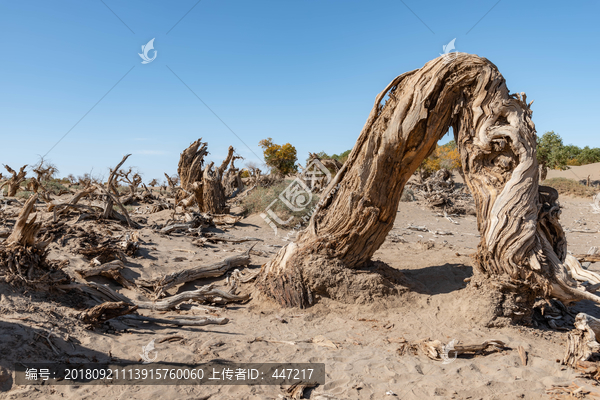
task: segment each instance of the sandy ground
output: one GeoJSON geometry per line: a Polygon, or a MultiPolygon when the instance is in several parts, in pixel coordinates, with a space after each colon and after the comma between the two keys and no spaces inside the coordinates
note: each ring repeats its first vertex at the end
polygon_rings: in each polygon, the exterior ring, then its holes
{"type": "MultiPolygon", "coordinates": [[[[400,295],[378,299],[369,305],[345,304],[323,298],[310,309],[282,309],[267,301],[252,300],[245,304],[230,304],[215,314],[230,318],[229,324],[178,328],[147,323],[110,321],[102,327],[90,330],[74,319],[74,312],[95,305],[88,297],[75,298],[58,293],[44,294],[14,290],[6,284],[0,284],[0,366],[10,371],[16,362],[37,361],[103,362],[111,360],[138,361],[142,347],[155,338],[158,360],[193,364],[217,360],[240,362],[321,362],[326,364],[326,384],[304,392],[311,399],[522,399],[568,398],[548,395],[548,390],[573,383],[600,397],[600,389],[556,361],[562,358],[566,341],[566,331],[549,330],[548,326],[488,328],[483,327],[481,303],[464,281],[473,274],[470,255],[475,252],[479,240],[475,216],[455,217],[456,224],[415,202],[402,202],[400,206],[393,230],[374,258],[402,272],[408,285],[400,295]],[[508,350],[483,356],[460,357],[450,364],[432,360],[420,353],[399,355],[398,350],[403,339],[410,342],[427,338],[448,342],[453,338],[469,345],[496,338],[507,343],[508,350]],[[449,231],[454,235],[440,236],[406,229],[408,224],[427,226],[430,230],[449,231]],[[310,339],[322,335],[337,345],[334,349],[310,343],[310,339]],[[516,348],[522,345],[528,353],[528,364],[523,366],[516,348]],[[176,334],[183,336],[182,341],[158,343],[161,339],[176,334]],[[54,352],[44,338],[52,329],[54,352]],[[273,343],[254,340],[258,337],[295,343],[273,343]],[[433,247],[422,244],[431,240],[433,247]]],[[[17,386],[8,372],[0,370],[0,398],[5,399],[208,399],[280,399],[284,390],[277,386],[17,386]]],[[[189,237],[178,234],[167,236],[158,235],[149,227],[169,219],[170,211],[147,215],[146,227],[141,230],[141,249],[138,257],[128,259],[125,275],[130,278],[149,278],[195,265],[209,263],[248,248],[248,243],[234,245],[222,244],[201,248],[193,246],[189,237]]],[[[562,197],[562,222],[567,231],[569,249],[574,253],[586,253],[591,246],[599,245],[600,234],[569,232],[573,229],[600,230],[600,215],[591,213],[590,200],[562,197]]],[[[263,238],[257,248],[273,255],[286,242],[275,235],[258,215],[251,215],[227,231],[231,235],[263,238]]],[[[69,270],[88,264],[83,257],[70,253],[68,241],[63,248],[53,243],[50,259],[70,259],[69,270]]],[[[212,282],[224,285],[225,277],[188,283],[172,292],[187,290],[212,282]]],[[[582,301],[572,309],[600,317],[600,308],[582,301]]],[[[105,283],[129,296],[137,295],[102,277],[97,282],[105,283]]],[[[101,226],[114,235],[125,232],[125,227],[112,224],[101,226]]],[[[198,315],[187,305],[167,314],[198,315]]],[[[252,269],[258,268],[269,258],[252,256],[252,269]]],[[[83,229],[97,228],[96,222],[79,222],[83,229]]],[[[244,284],[243,291],[252,292],[252,283],[244,284]]],[[[591,264],[590,269],[600,271],[600,265],[591,264]]]]}
{"type": "Polygon", "coordinates": [[[563,171],[559,170],[549,170],[547,175],[547,179],[560,177],[577,180],[583,183],[587,181],[588,176],[590,177],[590,181],[595,185],[600,184],[600,163],[594,163],[581,166],[572,166],[568,169],[563,171]]]}

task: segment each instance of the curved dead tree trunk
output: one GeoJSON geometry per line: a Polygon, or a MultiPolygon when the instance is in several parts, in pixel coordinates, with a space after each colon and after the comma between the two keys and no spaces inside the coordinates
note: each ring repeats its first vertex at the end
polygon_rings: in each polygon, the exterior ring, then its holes
{"type": "Polygon", "coordinates": [[[427,63],[424,67],[398,76],[379,95],[363,129],[347,161],[325,191],[307,229],[300,234],[297,241],[286,246],[263,268],[257,284],[261,291],[285,306],[305,307],[313,303],[315,293],[339,299],[350,293],[372,290],[374,286],[364,282],[352,270],[363,267],[382,244],[393,225],[404,185],[422,161],[433,151],[438,140],[452,127],[461,156],[466,182],[476,202],[478,228],[481,236],[476,263],[479,278],[493,282],[504,293],[513,293],[514,314],[523,315],[516,309],[530,309],[535,296],[555,297],[566,302],[587,298],[600,303],[600,298],[587,292],[572,279],[564,262],[566,254],[565,236],[558,221],[557,193],[548,188],[539,188],[535,129],[525,95],[511,95],[497,67],[486,59],[463,53],[447,64],[441,57],[427,63]]]}

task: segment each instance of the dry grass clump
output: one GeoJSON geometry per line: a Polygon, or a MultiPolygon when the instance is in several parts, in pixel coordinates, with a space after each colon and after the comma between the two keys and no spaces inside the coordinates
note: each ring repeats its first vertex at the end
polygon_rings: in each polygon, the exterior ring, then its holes
{"type": "Polygon", "coordinates": [[[555,178],[548,179],[542,182],[542,185],[546,186],[550,186],[558,191],[560,195],[569,195],[579,197],[591,197],[595,195],[599,190],[596,188],[586,186],[575,180],[559,177],[555,178]]]}
{"type": "Polygon", "coordinates": [[[258,213],[264,213],[271,203],[277,199],[277,201],[269,208],[281,219],[285,221],[292,217],[292,220],[285,225],[291,227],[306,220],[306,216],[310,217],[311,210],[315,207],[319,200],[319,196],[313,192],[310,203],[301,211],[294,212],[289,208],[278,198],[293,181],[289,178],[280,182],[276,183],[269,187],[257,187],[246,197],[240,201],[240,205],[244,210],[244,215],[248,215],[258,213]]]}

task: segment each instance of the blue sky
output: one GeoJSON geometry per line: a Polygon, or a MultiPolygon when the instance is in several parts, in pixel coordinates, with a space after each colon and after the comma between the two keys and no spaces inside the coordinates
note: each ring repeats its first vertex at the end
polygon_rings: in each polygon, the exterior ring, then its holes
{"type": "Polygon", "coordinates": [[[513,0],[445,1],[260,0],[96,1],[5,1],[0,2],[0,138],[0,163],[14,167],[35,162],[73,128],[46,157],[57,165],[61,175],[90,173],[103,175],[127,153],[133,153],[127,165],[139,167],[146,181],[176,172],[180,152],[200,136],[209,143],[210,158],[220,162],[230,144],[248,161],[258,162],[261,151],[257,143],[268,136],[281,145],[288,142],[296,146],[302,163],[309,152],[339,153],[352,148],[377,95],[395,76],[421,66],[441,53],[443,45],[456,38],[456,50],[485,56],[498,66],[512,92],[523,91],[534,101],[533,118],[539,134],[552,129],[562,136],[565,144],[600,146],[595,117],[598,113],[600,84],[597,76],[600,2],[518,1],[513,0]],[[157,57],[151,64],[141,64],[141,46],[153,38],[157,57]]]}

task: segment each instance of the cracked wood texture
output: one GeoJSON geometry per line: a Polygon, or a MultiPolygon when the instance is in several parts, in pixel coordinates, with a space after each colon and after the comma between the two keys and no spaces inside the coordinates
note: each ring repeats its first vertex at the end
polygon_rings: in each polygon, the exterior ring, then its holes
{"type": "Polygon", "coordinates": [[[363,267],[382,244],[393,225],[404,185],[424,159],[431,154],[440,138],[452,127],[460,153],[465,180],[476,202],[478,228],[482,238],[478,248],[475,268],[484,278],[504,282],[503,287],[525,296],[529,304],[535,295],[556,297],[568,303],[585,298],[598,302],[600,298],[587,292],[571,278],[565,266],[566,240],[558,219],[560,209],[556,202],[558,194],[550,188],[539,187],[539,172],[536,157],[536,136],[530,107],[524,94],[510,94],[505,81],[495,65],[488,60],[475,55],[460,53],[448,63],[441,57],[431,61],[421,68],[398,76],[376,97],[375,104],[347,161],[325,191],[306,230],[300,233],[297,240],[283,248],[271,261],[264,265],[257,283],[258,289],[284,306],[305,307],[313,303],[315,294],[336,297],[335,285],[351,285],[352,270],[363,267]]]}

